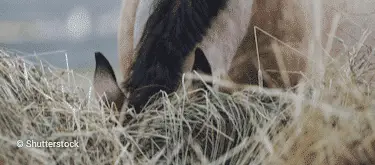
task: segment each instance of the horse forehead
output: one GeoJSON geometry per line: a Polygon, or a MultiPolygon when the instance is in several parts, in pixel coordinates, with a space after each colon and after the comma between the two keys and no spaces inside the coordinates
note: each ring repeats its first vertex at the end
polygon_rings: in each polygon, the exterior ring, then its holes
{"type": "Polygon", "coordinates": [[[153,11],[154,10],[152,6],[155,0],[140,0],[138,7],[136,11],[136,15],[134,27],[134,35],[133,42],[134,50],[138,44],[139,41],[144,29],[145,24],[148,19],[153,11]]]}

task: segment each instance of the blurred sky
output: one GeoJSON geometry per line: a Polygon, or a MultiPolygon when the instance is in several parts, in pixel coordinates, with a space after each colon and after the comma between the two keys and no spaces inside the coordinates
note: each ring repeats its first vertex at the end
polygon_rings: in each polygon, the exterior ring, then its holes
{"type": "MultiPolygon", "coordinates": [[[[111,64],[117,67],[117,50],[116,35],[117,25],[121,4],[121,0],[82,0],[78,1],[74,0],[0,0],[0,47],[4,47],[28,53],[36,53],[62,50],[66,50],[69,60],[70,67],[75,68],[94,68],[94,51],[101,51],[110,60],[111,64]]],[[[65,67],[65,60],[64,53],[56,53],[58,54],[43,57],[56,66],[61,67],[65,67]]]]}

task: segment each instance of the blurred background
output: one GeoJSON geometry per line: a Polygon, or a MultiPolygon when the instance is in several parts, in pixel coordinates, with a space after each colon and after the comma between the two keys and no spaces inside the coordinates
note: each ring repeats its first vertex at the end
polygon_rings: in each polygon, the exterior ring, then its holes
{"type": "MultiPolygon", "coordinates": [[[[94,69],[94,51],[101,51],[109,60],[116,71],[118,67],[117,47],[116,34],[119,14],[121,6],[121,0],[82,0],[78,1],[74,0],[0,0],[0,47],[16,50],[22,52],[21,54],[27,55],[40,54],[47,51],[46,56],[40,56],[55,66],[62,68],[66,68],[65,58],[65,54],[68,56],[70,68],[90,69],[94,69]]],[[[351,16],[346,16],[342,18],[341,27],[337,30],[342,32],[345,37],[345,41],[355,43],[364,31],[363,27],[367,27],[371,30],[375,30],[375,0],[331,0],[327,2],[341,11],[354,14],[351,16]]],[[[371,44],[375,43],[375,39],[372,32],[366,43],[371,44]]]]}
{"type": "Polygon", "coordinates": [[[78,68],[87,69],[94,68],[94,51],[101,51],[110,60],[111,64],[117,67],[117,51],[116,32],[121,4],[121,0],[82,0],[78,1],[74,0],[0,0],[0,47],[21,51],[23,55],[30,55],[48,52],[46,56],[41,57],[57,67],[66,68],[65,57],[65,52],[69,59],[69,66],[72,68],[78,68]]]}

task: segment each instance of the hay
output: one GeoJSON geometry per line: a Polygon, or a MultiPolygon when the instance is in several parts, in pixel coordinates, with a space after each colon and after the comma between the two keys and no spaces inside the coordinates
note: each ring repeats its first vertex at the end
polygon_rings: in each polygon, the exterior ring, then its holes
{"type": "MultiPolygon", "coordinates": [[[[374,85],[365,80],[369,73],[373,73],[374,67],[364,59],[371,58],[372,54],[367,49],[339,56],[327,64],[324,79],[318,86],[310,81],[306,81],[298,86],[296,92],[276,90],[269,90],[250,87],[243,91],[229,95],[217,92],[198,90],[189,92],[181,90],[168,97],[165,93],[156,101],[149,104],[146,111],[126,121],[124,126],[120,125],[122,119],[119,113],[101,106],[94,100],[88,99],[80,88],[70,84],[66,77],[68,72],[46,66],[40,67],[14,55],[4,49],[1,53],[0,64],[1,97],[0,102],[0,144],[3,148],[0,152],[0,160],[10,164],[184,164],[260,164],[375,164],[374,110],[375,96],[373,92],[374,85]],[[22,140],[26,146],[26,140],[57,142],[62,141],[70,142],[77,141],[80,147],[69,148],[47,147],[38,148],[16,147],[17,140],[22,140]],[[159,112],[160,106],[165,108],[159,112]]],[[[132,115],[130,110],[125,114],[132,115]]]]}
{"type": "MultiPolygon", "coordinates": [[[[280,122],[286,119],[280,109],[286,109],[279,103],[270,101],[277,98],[259,94],[255,95],[250,91],[232,96],[224,94],[199,90],[188,93],[183,92],[169,97],[164,94],[159,100],[149,105],[146,112],[139,115],[122,127],[119,120],[119,114],[106,107],[101,107],[96,101],[88,100],[78,87],[73,87],[67,80],[67,71],[60,71],[46,66],[40,67],[10,53],[5,50],[1,50],[1,88],[2,92],[0,106],[2,110],[0,114],[1,118],[0,122],[1,128],[0,142],[3,147],[0,159],[10,164],[48,164],[52,163],[63,164],[118,164],[154,162],[160,162],[176,164],[211,161],[224,162],[228,159],[241,160],[244,154],[243,150],[257,152],[261,150],[256,139],[247,138],[250,136],[256,136],[258,130],[271,129],[270,122],[280,122]],[[25,147],[27,140],[56,142],[61,141],[71,142],[76,140],[80,146],[76,148],[59,148],[55,147],[33,148],[25,147]],[[16,145],[18,140],[24,141],[24,147],[18,148],[16,145]],[[168,107],[163,111],[157,111],[161,106],[168,107]],[[246,145],[236,146],[240,143],[247,143],[246,145]],[[222,156],[228,151],[227,156],[222,156]]],[[[256,159],[252,156],[249,160],[256,159]]]]}

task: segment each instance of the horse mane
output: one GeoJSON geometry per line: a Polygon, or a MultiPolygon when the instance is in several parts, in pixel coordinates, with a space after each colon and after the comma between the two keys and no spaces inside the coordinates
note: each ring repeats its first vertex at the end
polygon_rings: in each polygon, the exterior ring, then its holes
{"type": "Polygon", "coordinates": [[[139,43],[136,49],[134,62],[131,69],[132,71],[129,79],[121,84],[125,89],[135,94],[129,97],[129,103],[140,104],[149,98],[149,96],[161,90],[163,90],[169,93],[176,89],[179,83],[182,71],[182,66],[186,58],[194,49],[197,44],[201,42],[207,30],[210,26],[213,19],[218,15],[219,11],[225,7],[228,0],[156,0],[153,5],[155,9],[147,21],[139,43]],[[138,87],[144,87],[141,89],[138,87]]]}

